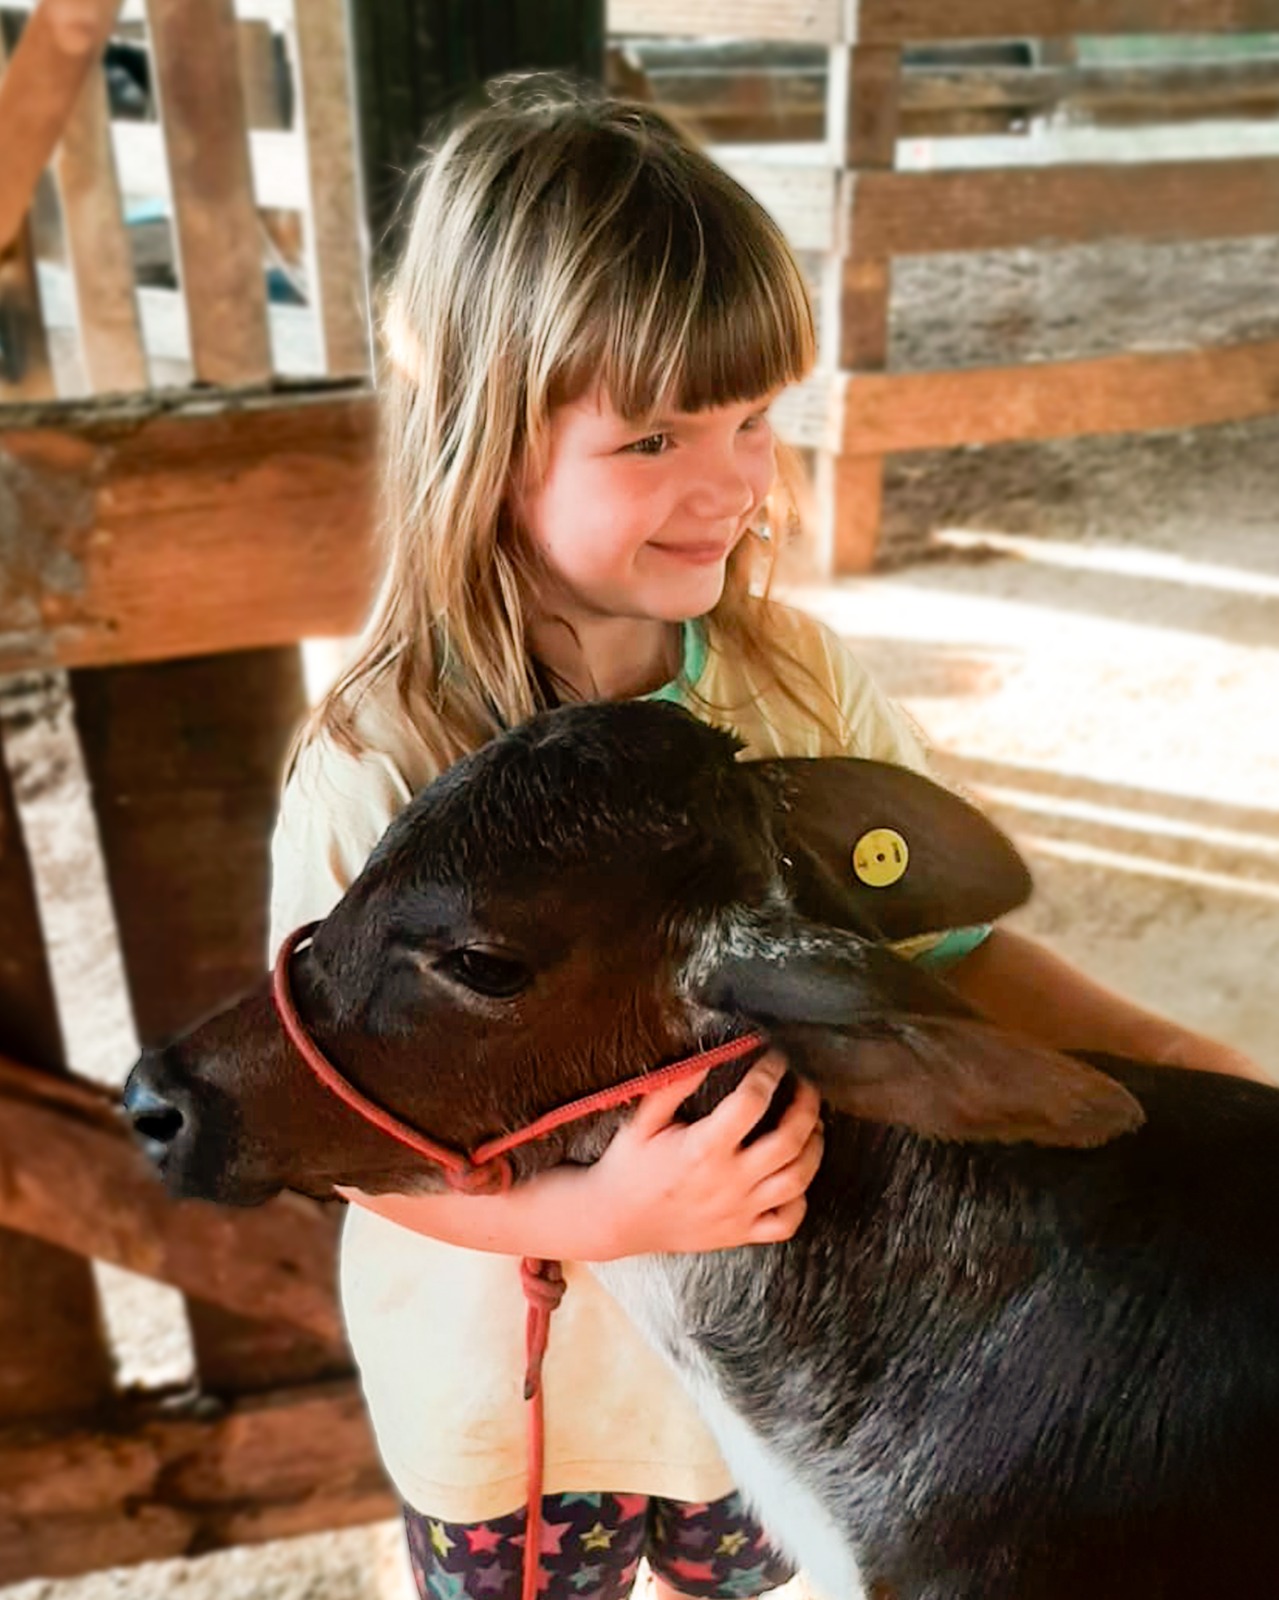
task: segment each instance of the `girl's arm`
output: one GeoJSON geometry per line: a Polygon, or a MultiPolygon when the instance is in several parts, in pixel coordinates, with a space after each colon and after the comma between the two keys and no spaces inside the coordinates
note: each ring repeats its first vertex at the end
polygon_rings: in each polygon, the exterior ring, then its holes
{"type": "Polygon", "coordinates": [[[459,1246],[504,1254],[584,1261],[612,1259],[623,1255],[707,1250],[790,1238],[806,1210],[804,1193],[821,1160],[820,1097],[804,1083],[774,1130],[744,1147],[743,1142],[764,1113],[785,1070],[785,1061],[772,1051],[761,1058],[710,1115],[691,1125],[671,1121],[680,1104],[703,1080],[698,1076],[644,1097],[598,1163],[588,1167],[560,1166],[500,1196],[430,1195],[367,1195],[357,1190],[341,1191],[347,1198],[407,1228],[459,1246]]]}
{"type": "Polygon", "coordinates": [[[946,973],[946,981],[980,1011],[1007,1028],[1059,1047],[1097,1050],[1171,1066],[1200,1069],[1271,1082],[1269,1075],[1242,1053],[1144,1009],[1100,985],[1039,944],[1005,928],[994,928],[985,941],[946,973]]]}

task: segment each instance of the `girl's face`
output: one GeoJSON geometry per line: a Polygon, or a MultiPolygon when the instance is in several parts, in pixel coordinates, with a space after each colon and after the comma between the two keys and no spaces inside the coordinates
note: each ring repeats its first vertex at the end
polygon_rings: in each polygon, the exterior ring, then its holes
{"type": "Polygon", "coordinates": [[[550,419],[548,457],[543,475],[516,495],[515,512],[549,569],[557,591],[549,600],[577,618],[622,617],[670,623],[702,615],[718,602],[725,582],[726,559],[760,507],[775,478],[775,445],[766,413],[774,395],[690,413],[671,413],[639,428],[618,414],[601,390],[556,408],[550,419]]]}

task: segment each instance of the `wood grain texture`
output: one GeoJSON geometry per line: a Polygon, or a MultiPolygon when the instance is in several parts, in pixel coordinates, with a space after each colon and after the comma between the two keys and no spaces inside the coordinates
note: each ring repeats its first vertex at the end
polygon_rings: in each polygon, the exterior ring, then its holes
{"type": "MultiPolygon", "coordinates": [[[[113,1382],[112,1365],[101,1324],[96,1290],[87,1263],[46,1242],[0,1225],[0,1427],[16,1418],[96,1410],[110,1398],[113,1382]]],[[[62,1055],[55,1001],[43,947],[32,880],[5,761],[0,756],[0,1050],[21,1051],[42,1069],[40,1080],[52,1093],[62,1055]]],[[[8,1163],[0,1155],[0,1194],[16,1181],[8,1163]]],[[[0,722],[4,722],[3,686],[0,682],[0,722]]]]}
{"type": "Polygon", "coordinates": [[[17,407],[0,418],[0,613],[0,672],[44,664],[80,666],[182,657],[357,632],[371,596],[376,564],[372,527],[373,401],[363,390],[308,389],[282,393],[152,396],[108,406],[17,407]]]}
{"type": "Polygon", "coordinates": [[[1279,30],[1279,0],[961,0],[861,0],[856,9],[858,36],[868,43],[991,38],[1047,38],[1064,36],[1175,33],[1265,32],[1279,30]]]}
{"type": "Polygon", "coordinates": [[[607,16],[610,33],[691,36],[881,43],[988,38],[1029,38],[1097,34],[1279,32],[1279,0],[959,0],[863,0],[846,8],[836,0],[707,0],[695,7],[678,0],[608,0],[607,16]]]}
{"type": "Polygon", "coordinates": [[[198,1202],[171,1202],[127,1133],[113,1096],[84,1080],[49,1076],[0,1056],[0,1167],[7,1179],[0,1187],[0,1225],[82,1256],[92,1256],[155,1279],[249,1317],[282,1323],[339,1350],[344,1343],[334,1289],[334,1211],[288,1194],[254,1210],[235,1211],[198,1202]]]}
{"type": "Polygon", "coordinates": [[[55,169],[63,210],[67,249],[75,290],[82,361],[90,387],[100,393],[136,390],[148,385],[148,372],[139,319],[132,263],[110,135],[107,95],[102,72],[93,72],[85,84],[68,121],[55,169]]]}
{"type": "Polygon", "coordinates": [[[318,306],[325,350],[325,370],[332,375],[366,375],[370,369],[366,236],[359,206],[354,111],[349,90],[351,46],[344,0],[299,0],[294,31],[301,121],[304,131],[309,192],[308,271],[318,306]]]}
{"type": "MultiPolygon", "coordinates": [[[[156,663],[88,669],[72,674],[76,721],[89,777],[135,1022],[143,1044],[159,1043],[256,985],[264,971],[269,890],[269,848],[287,746],[307,707],[298,649],[272,648],[156,663]]],[[[254,1392],[286,1382],[309,1381],[350,1371],[342,1344],[317,1340],[282,1324],[268,1326],[192,1300],[189,1310],[201,1386],[219,1394],[254,1392]]]]}
{"type": "Polygon", "coordinates": [[[105,1568],[370,1522],[396,1515],[398,1503],[381,1470],[356,1383],[344,1381],[256,1397],[221,1409],[202,1400],[165,1411],[150,1405],[123,1409],[110,1428],[65,1428],[0,1435],[0,1585],[35,1577],[65,1577],[105,1568]]]}
{"type": "Polygon", "coordinates": [[[841,36],[841,0],[701,0],[695,7],[684,0],[607,0],[606,17],[609,33],[624,34],[803,40],[832,43],[841,36]]]}
{"type": "Polygon", "coordinates": [[[859,456],[985,443],[1191,428],[1279,413],[1279,340],[1262,342],[1166,354],[1127,354],[1088,360],[960,371],[852,375],[838,380],[843,387],[843,449],[859,456]]]}
{"type": "Polygon", "coordinates": [[[146,0],[160,110],[171,178],[181,278],[186,300],[195,377],[213,384],[245,384],[263,380],[273,371],[267,324],[262,245],[253,192],[233,0],[146,0]]]}
{"type": "Polygon", "coordinates": [[[1126,240],[1167,243],[1264,235],[1279,229],[1279,157],[1260,157],[1229,160],[1080,165],[1002,170],[857,174],[854,180],[854,247],[867,255],[886,256],[1060,246],[1126,240]]]}

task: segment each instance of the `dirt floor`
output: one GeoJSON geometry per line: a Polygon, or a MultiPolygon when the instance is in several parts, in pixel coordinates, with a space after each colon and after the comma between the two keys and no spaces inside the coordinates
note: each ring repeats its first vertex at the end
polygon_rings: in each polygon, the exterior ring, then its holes
{"type": "MultiPolygon", "coordinates": [[[[1095,975],[1147,1003],[1250,1051],[1279,1079],[1279,561],[1279,417],[1264,422],[1140,440],[1097,440],[903,458],[891,465],[882,573],[797,594],[844,635],[926,730],[945,772],[983,799],[1022,845],[1036,873],[1036,897],[1015,921],[1095,975]]],[[[900,367],[1071,355],[1217,339],[1279,337],[1279,240],[1199,249],[1120,249],[937,260],[901,268],[896,285],[892,359],[900,367]]],[[[0,1590],[4,1600],[157,1600],[174,1592],[199,1600],[398,1600],[408,1592],[390,1525],[207,1558],[0,1590]]]]}

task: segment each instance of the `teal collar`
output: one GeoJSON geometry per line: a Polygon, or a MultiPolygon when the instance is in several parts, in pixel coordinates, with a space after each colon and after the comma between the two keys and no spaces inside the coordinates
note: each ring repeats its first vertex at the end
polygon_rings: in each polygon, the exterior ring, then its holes
{"type": "Polygon", "coordinates": [[[686,690],[695,686],[703,673],[708,653],[707,631],[703,618],[693,618],[682,622],[682,664],[678,675],[657,689],[638,698],[649,701],[668,701],[683,705],[686,690]]]}

